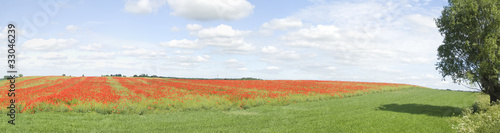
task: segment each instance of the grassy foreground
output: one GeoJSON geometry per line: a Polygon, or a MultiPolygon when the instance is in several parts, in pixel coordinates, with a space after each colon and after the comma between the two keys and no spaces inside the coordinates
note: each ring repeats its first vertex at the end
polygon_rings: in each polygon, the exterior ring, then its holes
{"type": "Polygon", "coordinates": [[[33,114],[22,113],[17,116],[16,125],[12,126],[7,123],[8,115],[0,115],[0,132],[452,132],[450,119],[457,116],[462,112],[462,108],[470,106],[474,103],[476,93],[443,91],[421,88],[413,88],[387,92],[376,93],[340,99],[312,102],[306,102],[284,106],[264,106],[256,107],[245,110],[218,111],[210,110],[174,112],[162,114],[147,114],[143,115],[131,114],[109,114],[105,115],[96,113],[77,113],[45,112],[33,114]]]}

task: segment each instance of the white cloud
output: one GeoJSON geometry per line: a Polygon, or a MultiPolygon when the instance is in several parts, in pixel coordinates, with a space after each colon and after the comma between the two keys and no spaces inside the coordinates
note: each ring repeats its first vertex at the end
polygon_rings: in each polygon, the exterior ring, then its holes
{"type": "Polygon", "coordinates": [[[280,68],[276,66],[270,66],[265,68],[268,70],[279,70],[280,68]]]}
{"type": "Polygon", "coordinates": [[[27,54],[18,54],[17,56],[16,54],[16,59],[21,60],[27,60],[32,58],[28,56],[25,55],[27,54]]]}
{"type": "Polygon", "coordinates": [[[328,23],[337,25],[352,26],[356,26],[365,24],[371,26],[380,26],[377,24],[380,24],[392,21],[396,16],[403,12],[403,10],[411,10],[402,6],[405,5],[410,1],[403,1],[393,2],[385,0],[367,0],[365,1],[332,1],[326,4],[321,4],[309,7],[304,9],[297,13],[294,17],[307,20],[316,23],[328,23]]]}
{"type": "Polygon", "coordinates": [[[418,80],[422,78],[418,76],[410,76],[408,77],[402,77],[398,79],[400,80],[418,80]]]}
{"type": "Polygon", "coordinates": [[[175,26],[174,25],[171,29],[171,31],[176,32],[181,30],[181,29],[175,26]]]}
{"type": "Polygon", "coordinates": [[[297,52],[288,50],[285,51],[284,49],[283,51],[281,51],[278,53],[273,56],[275,56],[280,59],[287,60],[299,60],[301,58],[299,54],[297,52]]]}
{"type": "Polygon", "coordinates": [[[440,79],[441,77],[430,74],[424,74],[426,75],[422,75],[422,77],[429,79],[440,79]]]}
{"type": "Polygon", "coordinates": [[[388,73],[395,74],[399,74],[403,73],[403,71],[387,67],[383,66],[378,66],[378,65],[376,66],[367,66],[368,68],[366,70],[377,72],[386,73],[386,74],[388,73]]]}
{"type": "Polygon", "coordinates": [[[290,28],[298,28],[303,26],[303,24],[301,20],[296,18],[287,17],[287,18],[278,19],[274,19],[268,22],[266,22],[263,24],[262,24],[261,28],[265,29],[274,30],[286,30],[290,28]]]}
{"type": "MultiPolygon", "coordinates": [[[[254,50],[256,48],[252,44],[245,41],[243,36],[249,33],[249,31],[234,30],[231,26],[222,24],[216,27],[206,28],[193,33],[199,38],[196,40],[189,40],[185,39],[179,40],[172,40],[168,42],[164,42],[160,43],[160,45],[169,47],[182,48],[194,49],[195,48],[201,48],[205,46],[213,46],[226,53],[233,53],[242,54],[247,53],[254,50]]],[[[195,25],[191,28],[196,27],[195,25]]]]}
{"type": "Polygon", "coordinates": [[[235,63],[239,62],[235,59],[230,59],[226,61],[224,62],[226,63],[235,63]]]}
{"type": "Polygon", "coordinates": [[[406,18],[407,19],[411,22],[416,23],[414,24],[420,25],[417,27],[423,28],[421,27],[433,28],[437,28],[437,27],[432,17],[426,16],[424,16],[420,14],[410,14],[412,15],[407,15],[406,18]]]}
{"type": "Polygon", "coordinates": [[[47,39],[47,40],[39,38],[34,38],[36,39],[27,40],[27,41],[23,43],[21,47],[27,50],[46,51],[53,51],[65,49],[69,48],[78,42],[77,40],[70,38],[72,39],[47,39]]]}
{"type": "Polygon", "coordinates": [[[88,54],[80,56],[78,56],[78,58],[83,59],[88,59],[92,60],[101,59],[111,59],[115,58],[115,53],[113,52],[109,53],[101,52],[95,52],[97,53],[88,54]]]}
{"type": "Polygon", "coordinates": [[[102,63],[101,66],[102,68],[106,68],[121,69],[135,69],[139,67],[126,63],[118,63],[114,62],[112,63],[102,63]]]}
{"type": "Polygon", "coordinates": [[[169,64],[171,63],[176,65],[175,66],[175,67],[182,66],[182,69],[186,69],[186,67],[192,68],[200,65],[200,63],[209,62],[211,58],[209,55],[200,55],[196,56],[190,55],[178,55],[180,56],[175,56],[169,59],[172,59],[169,64]]]}
{"type": "Polygon", "coordinates": [[[74,32],[78,30],[80,28],[78,26],[72,25],[68,25],[67,27],[66,25],[66,30],[72,32],[74,32]]]}
{"type": "Polygon", "coordinates": [[[145,48],[141,48],[139,49],[133,49],[125,50],[122,52],[124,55],[131,56],[135,56],[141,58],[153,58],[162,56],[167,55],[163,52],[154,51],[143,49],[145,48]]]}
{"type": "Polygon", "coordinates": [[[122,49],[130,50],[135,49],[138,47],[128,45],[124,45],[123,47],[122,45],[122,49]]]}
{"type": "Polygon", "coordinates": [[[225,60],[224,65],[227,66],[225,67],[229,69],[243,71],[247,70],[249,69],[245,67],[245,64],[235,59],[230,59],[226,61],[225,60]]]}
{"type": "Polygon", "coordinates": [[[91,51],[100,50],[98,49],[102,48],[102,44],[98,43],[94,43],[89,45],[78,47],[83,50],[91,51]]]}
{"type": "Polygon", "coordinates": [[[203,0],[167,0],[170,7],[173,11],[171,14],[177,16],[183,17],[189,19],[200,20],[204,21],[209,20],[219,20],[217,19],[226,20],[234,20],[243,18],[251,14],[253,11],[254,6],[246,0],[209,0],[211,1],[203,0]]]}
{"type": "MultiPolygon", "coordinates": [[[[8,26],[3,27],[3,30],[1,26],[0,25],[0,40],[7,40],[8,34],[9,36],[8,31],[9,30],[8,26]]],[[[26,31],[18,27],[17,28],[16,30],[15,28],[15,33],[17,40],[18,42],[19,40],[19,38],[23,37],[25,35],[26,31]]],[[[7,44],[7,41],[0,41],[0,44],[7,44]]]]}
{"type": "Polygon", "coordinates": [[[198,64],[194,63],[180,63],[181,66],[188,66],[189,67],[190,66],[194,66],[198,64]]]}
{"type": "Polygon", "coordinates": [[[196,24],[188,24],[187,26],[186,24],[186,29],[190,30],[191,31],[197,31],[202,29],[204,27],[202,25],[196,24]]]}
{"type": "Polygon", "coordinates": [[[323,63],[325,62],[312,62],[310,63],[301,63],[295,66],[297,67],[302,71],[308,73],[317,73],[322,76],[329,76],[336,73],[334,71],[338,69],[335,67],[329,66],[332,64],[323,63]]]}
{"type": "Polygon", "coordinates": [[[203,47],[201,45],[197,43],[199,41],[197,40],[193,40],[195,41],[184,39],[180,40],[172,40],[168,42],[161,42],[160,45],[164,46],[180,48],[184,48],[195,49],[203,47]]]}
{"type": "Polygon", "coordinates": [[[50,53],[46,53],[42,55],[38,56],[38,59],[45,59],[49,60],[58,59],[66,59],[67,57],[66,55],[56,52],[48,52],[50,53]]]}
{"type": "Polygon", "coordinates": [[[243,68],[238,68],[235,70],[244,71],[248,70],[249,69],[245,67],[241,67],[243,68]]]}
{"type": "Polygon", "coordinates": [[[227,25],[221,24],[219,26],[200,30],[197,34],[199,41],[202,45],[212,46],[216,46],[217,47],[222,48],[222,51],[230,53],[245,53],[251,51],[255,49],[255,46],[254,46],[250,43],[245,42],[243,36],[250,32],[248,31],[234,30],[232,27],[227,25]]]}
{"type": "Polygon", "coordinates": [[[210,60],[210,56],[209,55],[197,56],[191,56],[181,55],[183,56],[179,56],[175,57],[175,60],[186,63],[201,62],[206,62],[210,60]]]}
{"type": "Polygon", "coordinates": [[[247,53],[251,51],[255,50],[255,46],[253,46],[253,45],[249,43],[243,42],[243,40],[239,40],[238,43],[240,43],[239,46],[235,47],[236,48],[231,48],[223,49],[223,51],[230,53],[238,53],[240,54],[247,53]]]}
{"type": "Polygon", "coordinates": [[[147,14],[155,12],[166,3],[165,2],[164,0],[128,0],[125,5],[124,10],[127,12],[135,14],[147,14]]]}
{"type": "Polygon", "coordinates": [[[8,29],[7,28],[9,27],[4,27],[2,31],[2,29],[0,26],[0,40],[3,40],[7,39],[7,33],[8,29]]]}
{"type": "Polygon", "coordinates": [[[289,41],[288,45],[297,46],[318,47],[328,47],[337,45],[341,44],[342,39],[346,37],[345,32],[340,30],[340,29],[333,25],[316,25],[318,26],[313,26],[308,28],[304,28],[294,32],[291,32],[281,38],[284,40],[289,41]]]}
{"type": "Polygon", "coordinates": [[[432,63],[432,60],[428,58],[426,58],[415,56],[417,57],[401,58],[401,60],[403,63],[416,64],[428,64],[432,63]]]}
{"type": "Polygon", "coordinates": [[[227,25],[222,24],[215,27],[213,27],[200,30],[197,35],[199,38],[203,38],[206,39],[215,37],[222,38],[226,38],[239,37],[243,35],[248,33],[249,31],[234,30],[232,27],[227,25]]]}
{"type": "Polygon", "coordinates": [[[279,51],[276,47],[272,46],[266,46],[264,47],[260,50],[264,53],[271,54],[279,52],[279,51]]]}
{"type": "Polygon", "coordinates": [[[265,54],[265,55],[262,56],[261,59],[267,62],[278,63],[282,62],[299,61],[302,59],[302,56],[300,55],[295,51],[291,50],[287,50],[279,49],[273,46],[266,46],[261,49],[261,52],[265,54]]]}
{"type": "Polygon", "coordinates": [[[173,53],[178,54],[191,54],[194,52],[190,51],[178,50],[177,50],[173,53]]]}
{"type": "Polygon", "coordinates": [[[403,1],[395,2],[380,0],[382,1],[334,1],[309,7],[292,16],[306,22],[311,22],[313,26],[304,27],[300,29],[287,33],[280,38],[285,46],[291,46],[299,48],[315,48],[319,51],[324,51],[323,56],[331,57],[334,62],[353,65],[367,65],[375,63],[399,63],[401,62],[413,64],[428,64],[432,63],[435,53],[437,44],[440,44],[441,39],[435,27],[432,19],[434,14],[427,10],[423,10],[418,5],[419,1],[403,1]],[[414,7],[404,7],[409,4],[414,7]]]}
{"type": "Polygon", "coordinates": [[[137,55],[144,55],[150,53],[150,51],[142,48],[142,49],[129,50],[125,50],[123,53],[126,55],[134,55],[132,56],[137,55]]]}

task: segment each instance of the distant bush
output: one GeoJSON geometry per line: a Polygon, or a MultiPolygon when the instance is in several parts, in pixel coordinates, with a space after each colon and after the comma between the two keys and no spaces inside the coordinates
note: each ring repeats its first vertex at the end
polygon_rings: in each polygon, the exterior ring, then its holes
{"type": "Polygon", "coordinates": [[[142,74],[138,75],[134,75],[133,77],[159,77],[155,75],[150,76],[147,74],[142,74]]]}
{"type": "Polygon", "coordinates": [[[175,77],[170,77],[158,76],[159,78],[163,78],[178,79],[183,79],[198,80],[261,80],[263,79],[249,77],[239,78],[191,78],[175,77]]]}
{"type": "Polygon", "coordinates": [[[122,77],[122,75],[120,74],[112,74],[108,75],[101,75],[101,77],[122,77]]]}
{"type": "Polygon", "coordinates": [[[62,74],[62,76],[67,76],[64,74],[62,74]]]}
{"type": "Polygon", "coordinates": [[[19,77],[23,77],[23,74],[19,74],[19,77]]]}
{"type": "Polygon", "coordinates": [[[263,79],[249,77],[245,77],[243,78],[239,79],[241,80],[261,80],[263,79]]]}
{"type": "MultiPolygon", "coordinates": [[[[192,78],[176,77],[170,77],[154,75],[149,76],[148,74],[144,74],[136,75],[136,74],[131,77],[147,77],[158,78],[162,78],[179,79],[183,79],[200,80],[262,80],[262,79],[250,77],[236,78],[192,78]]],[[[125,77],[125,75],[122,76],[125,77]]]]}
{"type": "Polygon", "coordinates": [[[458,132],[470,133],[475,132],[486,132],[484,133],[492,132],[490,133],[496,132],[496,133],[500,132],[500,104],[490,106],[490,100],[488,95],[484,94],[479,94],[476,101],[472,108],[466,109],[463,113],[461,117],[456,117],[451,120],[455,124],[451,127],[458,132]]]}

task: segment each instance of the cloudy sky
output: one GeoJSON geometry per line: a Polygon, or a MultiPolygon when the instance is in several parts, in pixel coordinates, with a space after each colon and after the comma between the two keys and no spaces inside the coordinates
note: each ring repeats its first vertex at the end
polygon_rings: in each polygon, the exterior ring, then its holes
{"type": "MultiPolygon", "coordinates": [[[[433,19],[439,17],[443,6],[447,5],[447,0],[336,0],[332,1],[314,0],[293,1],[285,0],[120,0],[93,1],[73,0],[44,0],[38,3],[28,0],[0,1],[0,39],[6,40],[6,24],[15,23],[20,31],[17,48],[17,65],[21,73],[27,76],[40,75],[53,75],[96,76],[119,73],[128,76],[142,74],[183,77],[226,78],[255,77],[265,79],[328,80],[359,81],[405,83],[441,89],[465,89],[465,87],[454,84],[449,80],[443,81],[434,65],[437,61],[437,47],[441,44],[443,37],[439,34],[433,19]]],[[[1,41],[0,53],[5,55],[7,50],[6,41],[1,41]]],[[[7,60],[4,56],[0,60],[7,60]]]]}

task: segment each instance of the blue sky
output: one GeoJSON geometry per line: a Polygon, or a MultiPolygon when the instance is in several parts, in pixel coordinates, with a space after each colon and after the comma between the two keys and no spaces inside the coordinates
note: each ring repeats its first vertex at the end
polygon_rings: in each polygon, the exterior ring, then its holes
{"type": "MultiPolygon", "coordinates": [[[[253,77],[267,79],[326,80],[361,81],[404,83],[442,89],[465,89],[465,87],[454,84],[449,80],[443,81],[434,65],[437,61],[437,48],[441,43],[443,38],[438,32],[433,19],[439,17],[443,6],[447,5],[447,0],[338,0],[330,1],[316,0],[302,1],[274,0],[270,1],[260,0],[251,1],[243,0],[124,0],[106,1],[60,0],[48,0],[37,2],[21,0],[17,1],[1,1],[0,8],[4,10],[0,14],[0,39],[5,39],[7,24],[14,21],[20,31],[17,48],[18,66],[20,72],[27,76],[36,75],[50,75],[99,76],[105,74],[121,74],[129,76],[142,73],[153,75],[184,77],[225,78],[253,77]]],[[[0,53],[6,54],[6,48],[0,48],[0,53]]],[[[0,44],[5,45],[3,40],[0,44]]]]}

